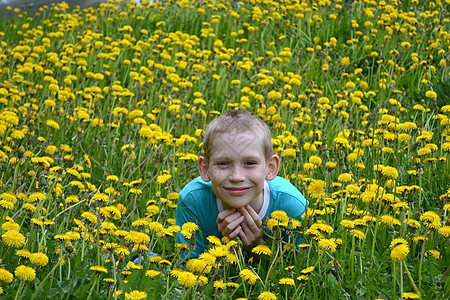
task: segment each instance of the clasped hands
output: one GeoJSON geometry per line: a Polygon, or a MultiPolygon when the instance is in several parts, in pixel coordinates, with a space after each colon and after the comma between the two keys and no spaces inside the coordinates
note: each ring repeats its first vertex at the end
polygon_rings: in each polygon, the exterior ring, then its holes
{"type": "Polygon", "coordinates": [[[254,247],[262,242],[262,235],[263,231],[262,226],[262,222],[260,218],[250,205],[239,208],[230,208],[220,212],[216,220],[219,232],[224,236],[233,239],[238,236],[241,240],[246,250],[250,250],[254,247]]]}

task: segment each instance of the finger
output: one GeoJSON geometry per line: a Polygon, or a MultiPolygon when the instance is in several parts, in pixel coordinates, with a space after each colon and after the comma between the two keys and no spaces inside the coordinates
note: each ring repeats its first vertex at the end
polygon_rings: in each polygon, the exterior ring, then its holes
{"type": "Polygon", "coordinates": [[[228,237],[231,239],[233,239],[241,233],[242,229],[241,225],[240,227],[239,225],[234,231],[230,233],[228,237]]]}
{"type": "Polygon", "coordinates": [[[250,228],[249,227],[249,226],[245,220],[241,223],[242,230],[247,237],[248,239],[251,234],[252,236],[252,232],[250,228]]]}
{"type": "Polygon", "coordinates": [[[243,217],[241,213],[238,211],[236,211],[236,212],[224,218],[221,222],[219,221],[217,221],[218,225],[224,227],[233,222],[237,219],[243,217]]]}
{"type": "Polygon", "coordinates": [[[245,230],[241,230],[239,233],[239,237],[241,240],[244,246],[248,246],[250,244],[247,236],[244,231],[245,230]]]}
{"type": "Polygon", "coordinates": [[[262,224],[262,223],[258,215],[255,212],[253,215],[250,213],[255,211],[250,207],[250,212],[245,208],[241,208],[240,211],[241,213],[244,217],[250,229],[250,230],[255,231],[259,230],[261,228],[262,224]]]}
{"type": "Polygon", "coordinates": [[[225,218],[232,214],[236,212],[236,209],[234,208],[229,208],[231,209],[227,209],[223,211],[218,214],[217,221],[218,223],[222,222],[225,218]]]}
{"type": "Polygon", "coordinates": [[[262,222],[260,217],[259,216],[250,205],[247,205],[246,208],[247,211],[255,222],[258,227],[260,227],[262,226],[262,222]]]}
{"type": "MultiPolygon", "coordinates": [[[[228,223],[224,222],[223,225],[227,225],[223,227],[223,231],[222,234],[226,236],[229,236],[230,232],[231,233],[244,221],[244,217],[242,216],[241,216],[228,223]]],[[[220,227],[219,229],[220,232],[220,227]]],[[[223,226],[219,226],[221,227],[223,226]]]]}

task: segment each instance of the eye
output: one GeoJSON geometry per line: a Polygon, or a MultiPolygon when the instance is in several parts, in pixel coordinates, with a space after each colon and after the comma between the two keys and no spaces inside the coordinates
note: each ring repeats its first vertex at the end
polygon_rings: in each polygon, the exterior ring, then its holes
{"type": "Polygon", "coordinates": [[[246,161],[245,164],[247,166],[252,166],[257,164],[257,162],[252,160],[250,161],[246,161]]]}
{"type": "Polygon", "coordinates": [[[224,167],[229,165],[229,162],[227,161],[219,161],[215,164],[221,167],[224,167]]]}

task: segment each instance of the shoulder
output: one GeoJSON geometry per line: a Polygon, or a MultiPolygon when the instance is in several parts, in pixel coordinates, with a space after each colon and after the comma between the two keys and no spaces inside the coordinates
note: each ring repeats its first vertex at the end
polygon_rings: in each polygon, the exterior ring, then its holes
{"type": "Polygon", "coordinates": [[[273,208],[282,209],[287,209],[291,207],[296,210],[300,208],[305,208],[309,203],[305,198],[301,192],[291,183],[285,179],[278,176],[271,181],[268,181],[270,192],[270,196],[272,204],[274,204],[273,208]]]}
{"type": "Polygon", "coordinates": [[[269,181],[268,182],[271,194],[273,193],[274,195],[279,196],[290,196],[294,198],[303,199],[305,199],[301,192],[291,183],[287,180],[281,177],[277,176],[273,180],[269,181]]]}
{"type": "Polygon", "coordinates": [[[194,179],[184,186],[184,187],[180,193],[180,200],[187,199],[192,197],[197,198],[202,198],[210,196],[213,192],[212,191],[211,183],[209,182],[205,182],[199,175],[198,177],[194,179]]]}

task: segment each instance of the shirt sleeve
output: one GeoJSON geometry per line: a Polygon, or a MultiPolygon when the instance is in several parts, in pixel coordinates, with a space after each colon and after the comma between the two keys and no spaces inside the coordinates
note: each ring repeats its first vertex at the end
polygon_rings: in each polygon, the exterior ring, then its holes
{"type": "MultiPolygon", "coordinates": [[[[184,197],[180,196],[177,207],[176,214],[176,225],[180,226],[180,229],[185,223],[190,222],[195,223],[199,227],[195,234],[195,238],[196,244],[190,255],[189,259],[196,258],[205,250],[207,241],[205,239],[202,235],[202,224],[198,218],[199,213],[198,213],[195,205],[194,204],[194,200],[192,194],[188,194],[184,197]]],[[[182,243],[189,246],[189,240],[185,240],[184,236],[182,235],[180,230],[177,234],[177,242],[182,243]]],[[[183,259],[187,254],[182,255],[183,259]]]]}
{"type": "Polygon", "coordinates": [[[295,198],[291,198],[290,204],[287,212],[286,213],[293,218],[297,219],[301,222],[303,221],[302,216],[307,210],[308,204],[309,204],[307,200],[302,196],[303,197],[299,199],[295,198]]]}
{"type": "MultiPolygon", "coordinates": [[[[285,211],[288,216],[294,219],[296,219],[302,223],[303,221],[302,216],[307,210],[307,209],[309,202],[304,198],[302,194],[300,194],[301,197],[294,196],[284,194],[287,198],[283,201],[285,204],[285,211]]],[[[295,245],[297,246],[302,243],[302,236],[299,232],[296,237],[295,245]]]]}

